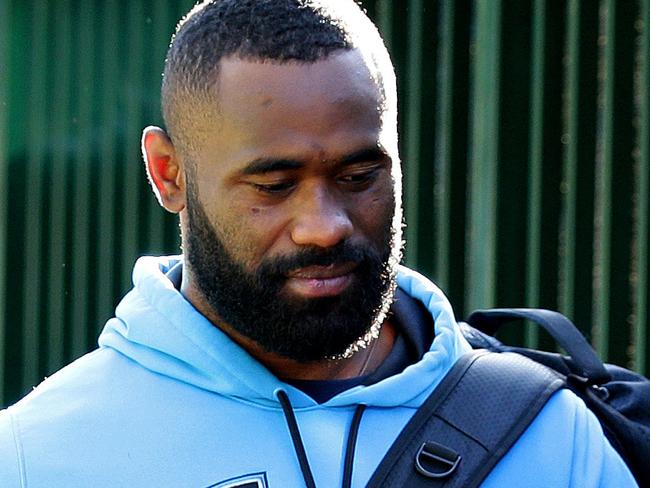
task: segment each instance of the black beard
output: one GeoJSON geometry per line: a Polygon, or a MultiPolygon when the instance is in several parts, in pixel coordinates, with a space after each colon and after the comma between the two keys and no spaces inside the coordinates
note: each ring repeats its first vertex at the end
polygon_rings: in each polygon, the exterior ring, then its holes
{"type": "Polygon", "coordinates": [[[265,351],[298,361],[305,362],[340,357],[369,335],[376,335],[392,301],[399,250],[391,223],[387,223],[381,249],[377,251],[367,246],[353,245],[346,241],[330,248],[307,247],[290,256],[284,256],[265,261],[253,272],[248,272],[243,265],[232,258],[207,217],[192,188],[188,184],[188,230],[184,249],[185,257],[191,268],[197,286],[209,305],[223,321],[239,333],[260,345],[265,351]],[[356,262],[351,284],[338,296],[300,299],[288,296],[283,291],[287,273],[300,268],[315,265],[323,265],[356,262]]]}

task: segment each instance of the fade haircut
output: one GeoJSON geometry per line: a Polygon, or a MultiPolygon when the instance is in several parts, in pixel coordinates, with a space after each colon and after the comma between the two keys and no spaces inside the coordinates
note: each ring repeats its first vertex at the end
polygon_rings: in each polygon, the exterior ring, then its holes
{"type": "Polygon", "coordinates": [[[325,58],[334,52],[359,48],[379,90],[383,106],[395,91],[394,73],[391,61],[377,29],[353,0],[206,0],[196,5],[178,24],[166,57],[162,85],[162,111],[167,130],[175,145],[185,153],[191,152],[198,140],[208,137],[201,130],[217,109],[216,96],[220,59],[233,56],[245,60],[311,63],[325,58]]]}

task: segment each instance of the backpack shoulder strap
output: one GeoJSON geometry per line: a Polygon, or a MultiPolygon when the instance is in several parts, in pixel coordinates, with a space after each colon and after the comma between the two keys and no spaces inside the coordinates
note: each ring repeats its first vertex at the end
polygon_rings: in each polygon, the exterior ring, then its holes
{"type": "Polygon", "coordinates": [[[530,424],[554,392],[565,385],[564,380],[551,370],[520,355],[511,353],[493,353],[483,350],[473,350],[460,359],[410,420],[382,460],[367,486],[377,488],[409,486],[415,488],[454,487],[477,487],[530,424]]]}

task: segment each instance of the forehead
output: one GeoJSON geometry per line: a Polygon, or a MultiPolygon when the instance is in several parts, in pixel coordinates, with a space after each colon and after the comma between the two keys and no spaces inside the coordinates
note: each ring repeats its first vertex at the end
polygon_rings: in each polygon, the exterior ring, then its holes
{"type": "Polygon", "coordinates": [[[266,62],[232,57],[221,60],[216,91],[217,110],[211,125],[211,135],[207,150],[213,155],[218,152],[222,160],[251,158],[260,156],[259,152],[305,151],[309,147],[331,151],[333,146],[377,143],[382,125],[383,98],[371,71],[360,52],[356,50],[339,52],[314,63],[290,62],[266,62]]]}
{"type": "Polygon", "coordinates": [[[242,106],[257,105],[267,106],[274,102],[289,101],[293,104],[312,104],[316,101],[328,104],[345,103],[363,97],[371,97],[380,102],[379,90],[370,69],[360,51],[355,49],[333,54],[324,59],[313,62],[300,62],[296,61],[278,62],[263,60],[248,60],[232,57],[224,58],[220,64],[218,85],[219,105],[226,110],[236,109],[242,106]]]}

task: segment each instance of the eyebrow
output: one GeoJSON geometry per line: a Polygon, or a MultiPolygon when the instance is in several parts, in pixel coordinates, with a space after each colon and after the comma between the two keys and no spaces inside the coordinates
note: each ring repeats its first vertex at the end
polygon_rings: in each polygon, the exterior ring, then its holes
{"type": "Polygon", "coordinates": [[[343,157],[340,163],[343,166],[351,165],[364,162],[377,161],[389,159],[389,155],[382,147],[377,146],[370,148],[365,148],[343,157]]]}
{"type": "MultiPolygon", "coordinates": [[[[241,170],[241,174],[248,176],[264,174],[277,171],[282,171],[295,170],[304,167],[305,162],[298,160],[283,158],[276,159],[272,158],[259,158],[251,161],[241,170]]],[[[347,166],[364,162],[384,160],[389,158],[386,151],[379,147],[373,147],[359,150],[345,156],[336,164],[343,166],[347,166]]]]}
{"type": "Polygon", "coordinates": [[[276,171],[282,171],[299,169],[304,166],[304,163],[296,160],[286,159],[258,158],[248,163],[241,171],[242,174],[247,176],[251,175],[264,174],[276,171]]]}

